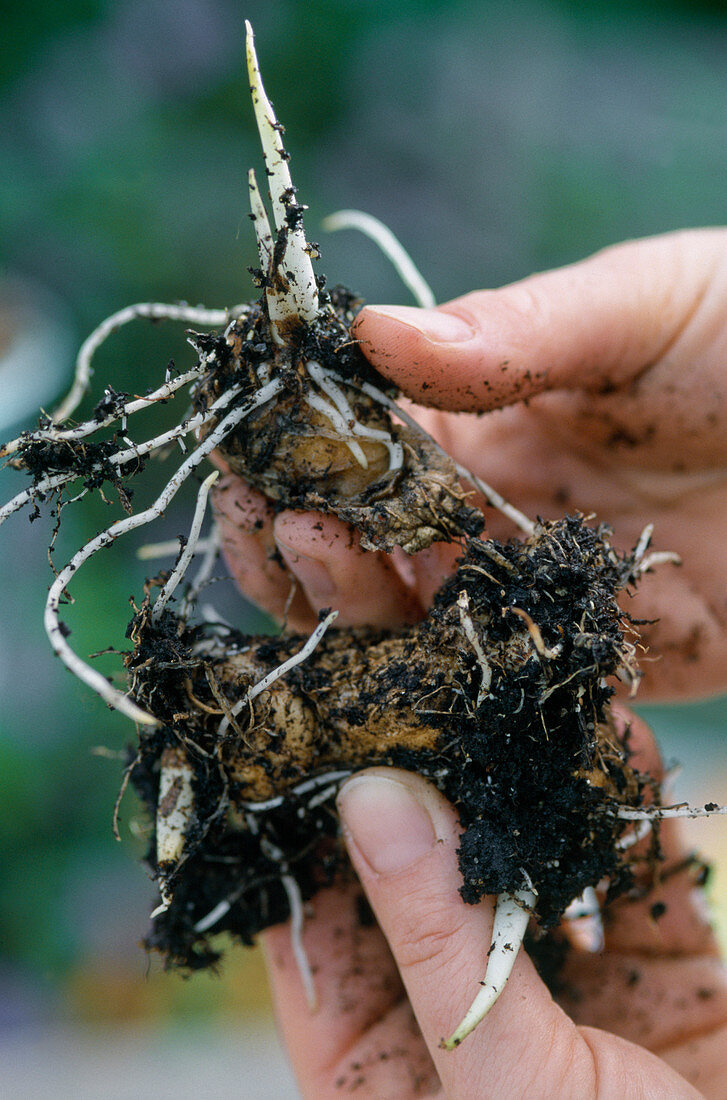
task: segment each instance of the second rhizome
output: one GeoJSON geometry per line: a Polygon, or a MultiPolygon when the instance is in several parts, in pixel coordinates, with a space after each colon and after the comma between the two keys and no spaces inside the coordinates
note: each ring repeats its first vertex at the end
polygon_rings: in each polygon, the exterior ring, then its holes
{"type": "MultiPolygon", "coordinates": [[[[607,529],[577,515],[534,523],[449,457],[396,402],[397,392],[363,358],[349,332],[360,302],[340,287],[327,292],[312,268],[318,252],[307,242],[278,122],[263,89],[249,24],[247,58],[253,105],[263,149],[273,226],[252,170],[248,186],[259,255],[260,300],[228,311],[145,303],[107,318],[81,348],[73,388],[56,413],[2,448],[13,466],[31,475],[31,484],[0,510],[0,521],[25,505],[51,501],[58,514],[71,501],[111,486],[126,513],[79,550],[50,586],[44,621],[54,650],[74,673],[138,725],[139,739],[126,772],[148,808],[154,836],[146,859],[162,894],[146,941],[172,965],[195,970],[219,958],[210,938],[223,930],[249,944],[261,929],[290,917],[296,955],[310,1000],[316,994],[301,939],[305,903],[346,868],[334,796],[343,780],[362,767],[385,764],[411,769],[430,779],[455,804],[463,830],[459,856],[464,904],[497,895],[492,944],[483,944],[483,973],[471,975],[480,992],[445,1046],[459,1044],[496,1002],[525,937],[532,951],[560,921],[590,920],[590,948],[598,949],[599,907],[658,873],[658,823],[662,817],[725,811],[662,806],[658,783],[631,767],[627,745],[617,738],[609,707],[615,677],[636,685],[636,627],[619,608],[618,596],[670,555],[649,553],[650,528],[630,555],[615,551],[607,529]],[[462,556],[424,621],[396,632],[334,629],[335,608],[324,614],[313,635],[252,638],[197,614],[197,596],[211,578],[219,547],[214,531],[201,538],[212,474],[202,481],[192,522],[172,568],[150,581],[128,630],[127,689],[123,693],[73,651],[59,613],[77,571],[94,553],[162,515],[183,483],[213,451],[278,507],[334,512],[358,530],[365,549],[416,553],[438,540],[458,542],[462,556]],[[186,322],[199,361],[140,398],[108,389],[88,421],[69,422],[90,384],[92,353],[119,326],[140,317],[186,322]],[[187,438],[192,445],[155,502],[134,512],[127,483],[142,475],[146,459],[187,438]],[[190,388],[192,407],[175,427],[140,442],[127,436],[131,417],[190,388]],[[485,537],[481,498],[514,521],[522,536],[503,544],[485,537]]],[[[404,252],[378,222],[348,212],[337,225],[359,225],[378,240],[423,305],[434,301],[404,252]]]]}

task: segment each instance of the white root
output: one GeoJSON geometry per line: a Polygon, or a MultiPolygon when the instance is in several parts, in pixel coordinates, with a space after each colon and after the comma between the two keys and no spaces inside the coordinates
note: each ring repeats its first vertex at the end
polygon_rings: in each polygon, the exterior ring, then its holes
{"type": "MultiPolygon", "coordinates": [[[[532,535],[536,525],[492,488],[489,484],[460,464],[455,462],[455,467],[459,476],[471,482],[485,497],[489,503],[509,519],[528,536],[532,535]]],[[[378,388],[365,382],[360,384],[361,390],[373,399],[393,412],[405,423],[434,446],[440,454],[453,461],[451,457],[415,419],[378,388]]]]}
{"type": "Polygon", "coordinates": [[[391,262],[402,281],[410,291],[418,306],[422,308],[433,308],[437,305],[434,294],[409,255],[394,234],[385,224],[375,217],[362,211],[347,209],[337,212],[325,218],[322,223],[324,230],[331,232],[348,229],[358,230],[371,239],[391,262]]]}
{"type": "Polygon", "coordinates": [[[451,1050],[458,1046],[484,1018],[500,996],[510,975],[526,931],[531,912],[536,902],[536,892],[529,888],[522,888],[512,893],[501,893],[497,899],[494,917],[491,946],[488,955],[485,977],[480,991],[462,1021],[449,1038],[441,1044],[446,1049],[451,1050]]]}
{"type": "Polygon", "coordinates": [[[215,310],[191,307],[183,303],[175,305],[159,303],[137,303],[120,310],[104,320],[87,338],[82,345],[77,358],[74,380],[70,391],[52,414],[53,421],[57,423],[68,418],[77,408],[89,386],[92,373],[92,357],[110,335],[121,327],[139,318],[146,318],[154,320],[167,320],[207,326],[225,326],[236,316],[248,307],[242,306],[235,307],[231,310],[215,310]]]}
{"type": "MultiPolygon", "coordinates": [[[[179,543],[178,539],[171,539],[158,542],[145,544],[138,548],[136,552],[137,559],[144,561],[149,561],[171,556],[176,555],[179,550],[179,543]]],[[[211,544],[212,535],[206,539],[199,539],[197,545],[197,552],[206,552],[211,544]]]]}
{"type": "MultiPolygon", "coordinates": [[[[215,414],[228,405],[241,391],[241,385],[236,385],[225,391],[209,408],[207,412],[195,414],[170,430],[140,444],[130,444],[127,448],[107,457],[107,462],[118,467],[161,450],[171,442],[199,429],[215,418],[215,414]]],[[[42,497],[76,479],[83,475],[75,471],[44,477],[34,486],[19,493],[0,509],[0,525],[13,513],[23,507],[37,497],[42,497]]],[[[86,473],[91,473],[100,468],[100,464],[94,463],[86,473]]]]}
{"type": "Polygon", "coordinates": [[[668,551],[659,551],[646,555],[653,534],[654,526],[652,522],[644,528],[634,552],[634,574],[637,578],[655,567],[664,564],[682,565],[682,559],[677,553],[668,551]]]}
{"type": "Polygon", "coordinates": [[[198,921],[194,926],[195,933],[203,933],[207,931],[211,928],[228,913],[239,894],[237,891],[235,895],[218,903],[206,916],[198,921]]]}
{"type": "Polygon", "coordinates": [[[222,736],[230,724],[231,719],[235,719],[248,704],[280,678],[293,668],[302,663],[307,659],[319,643],[328,628],[338,616],[339,612],[335,610],[329,613],[323,621],[319,623],[299,652],[288,659],[270,672],[248,690],[243,697],[232,706],[230,713],[223,718],[218,728],[218,737],[222,736]]]}
{"type": "Polygon", "coordinates": [[[198,363],[195,367],[171,380],[167,381],[146,397],[133,399],[119,406],[118,410],[111,413],[101,420],[93,419],[69,429],[61,429],[53,426],[24,433],[0,448],[0,457],[4,457],[15,452],[24,444],[41,441],[59,442],[72,441],[83,438],[107,427],[118,420],[123,421],[137,412],[172,397],[177,390],[201,376],[204,370],[205,363],[198,363]]]}
{"type": "Polygon", "coordinates": [[[317,998],[312,970],[305,949],[302,938],[305,918],[301,892],[295,879],[288,871],[283,852],[266,838],[261,838],[261,849],[266,856],[281,865],[281,883],[286,893],[289,905],[291,921],[290,925],[291,945],[298,970],[301,978],[309,1008],[314,1011],[317,1006],[317,998]]]}
{"type": "Polygon", "coordinates": [[[72,477],[67,474],[59,474],[52,477],[44,478],[38,485],[22,491],[0,508],[0,525],[12,514],[29,503],[37,496],[42,496],[66,484],[72,477]]]}
{"type": "Polygon", "coordinates": [[[615,843],[616,850],[623,851],[628,850],[647,837],[652,831],[652,821],[642,821],[630,832],[621,837],[615,843]]]}
{"type": "Polygon", "coordinates": [[[64,591],[81,565],[99,550],[110,545],[120,536],[151,522],[162,514],[188,476],[234,427],[253,411],[275,396],[282,388],[281,380],[273,380],[255,394],[252,400],[227,414],[179,468],[153,504],[142,512],[118,521],[84,545],[57,576],[49,591],[44,618],[45,627],[54,651],[75,675],[100,695],[112,708],[117,709],[133,720],[148,725],[156,725],[156,720],[131,701],[125,694],[113,688],[105,677],[85,663],[68,645],[58,614],[64,591]]]}
{"type": "Polygon", "coordinates": [[[246,20],[246,57],[253,106],[267,172],[275,226],[284,243],[283,255],[278,258],[276,266],[285,272],[287,287],[271,286],[266,291],[270,317],[273,328],[277,329],[281,323],[297,317],[304,322],[312,322],[318,314],[318,293],[308,245],[300,218],[288,219],[288,215],[295,209],[294,190],[281,135],[281,129],[265,92],[258,64],[251,25],[246,20]]]}
{"type": "Polygon", "coordinates": [[[476,704],[478,708],[489,692],[491,684],[492,670],[478,638],[474,624],[469,611],[470,607],[468,594],[464,590],[459,593],[457,601],[460,620],[464,634],[474,650],[481,672],[481,681],[476,704]]]}
{"type": "Polygon", "coordinates": [[[328,402],[318,394],[311,393],[303,395],[307,405],[320,413],[329,420],[335,431],[349,449],[353,457],[364,470],[368,470],[368,461],[360,445],[354,440],[347,424],[342,415],[328,402]]]}
{"type": "MultiPolygon", "coordinates": [[[[199,539],[197,543],[197,553],[204,553],[200,567],[180,606],[180,616],[186,619],[204,586],[209,582],[214,566],[220,553],[221,539],[218,527],[214,522],[207,540],[199,539]]],[[[219,618],[214,610],[211,616],[205,615],[205,618],[219,618]]]]}
{"type": "Polygon", "coordinates": [[[302,938],[304,927],[304,912],[302,898],[297,882],[293,876],[285,874],[280,878],[286,893],[290,909],[291,921],[291,944],[296,962],[303,985],[308,1006],[312,1012],[317,1008],[317,995],[311,967],[305,949],[302,938]]]}
{"type": "Polygon", "coordinates": [[[168,578],[154,604],[151,614],[151,620],[154,624],[158,622],[167,604],[186,572],[196,552],[210,489],[219,476],[219,471],[214,471],[203,482],[199,490],[194,514],[187,542],[177,564],[168,578]]]}
{"type": "Polygon", "coordinates": [[[639,809],[631,809],[623,806],[617,810],[617,816],[623,820],[650,822],[656,820],[678,818],[693,818],[727,815],[727,807],[709,803],[702,807],[692,807],[686,804],[668,807],[658,806],[639,809]]]}
{"type": "Polygon", "coordinates": [[[162,753],[160,764],[160,780],[156,819],[157,864],[159,873],[162,902],[150,915],[154,918],[167,910],[171,904],[172,896],[167,884],[170,876],[176,868],[183,853],[185,841],[194,818],[194,797],[192,785],[193,771],[182,746],[168,746],[162,753]]]}
{"type": "Polygon", "coordinates": [[[585,952],[592,953],[597,953],[604,949],[604,930],[599,899],[594,888],[589,885],[580,896],[572,901],[565,911],[564,918],[568,923],[568,938],[576,947],[585,952]]]}
{"type": "Polygon", "coordinates": [[[468,480],[484,495],[489,504],[509,519],[524,533],[528,536],[532,535],[535,529],[535,523],[529,519],[526,515],[512,505],[491,486],[480,477],[474,474],[458,462],[454,462],[458,475],[468,480]]]}
{"type": "Polygon", "coordinates": [[[260,802],[241,801],[240,805],[246,810],[255,813],[265,812],[280,806],[288,799],[293,796],[299,796],[322,786],[331,785],[331,790],[352,774],[351,769],[346,769],[327,772],[303,781],[289,789],[285,795],[279,795],[267,800],[260,802]]]}
{"type": "Polygon", "coordinates": [[[310,376],[332,401],[345,420],[350,432],[359,437],[381,442],[387,447],[389,454],[389,475],[402,468],[404,455],[402,445],[393,439],[389,432],[381,429],[375,429],[361,423],[357,419],[344,393],[338,385],[334,375],[314,360],[309,360],[306,364],[306,370],[310,376]]]}

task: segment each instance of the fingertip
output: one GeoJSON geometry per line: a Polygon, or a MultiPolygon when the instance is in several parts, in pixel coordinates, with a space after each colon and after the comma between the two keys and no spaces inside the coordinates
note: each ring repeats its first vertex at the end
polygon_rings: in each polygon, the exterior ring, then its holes
{"type": "MultiPolygon", "coordinates": [[[[635,374],[658,361],[678,336],[681,340],[724,259],[725,235],[723,230],[671,234],[612,247],[573,265],[534,275],[498,289],[476,291],[428,311],[409,307],[370,306],[362,311],[353,329],[366,357],[416,402],[452,411],[486,411],[525,400],[547,390],[566,389],[603,393],[629,384],[635,374]]],[[[701,322],[693,327],[699,335],[701,322]]]]}
{"type": "Polygon", "coordinates": [[[222,476],[212,491],[212,502],[220,537],[221,550],[231,574],[245,596],[256,605],[280,621],[286,621],[294,629],[308,629],[315,619],[303,593],[296,589],[294,580],[280,560],[273,535],[273,523],[274,511],[269,500],[234,474],[222,476]]]}
{"type": "Polygon", "coordinates": [[[412,307],[368,306],[357,316],[353,332],[367,358],[383,374],[394,382],[410,398],[420,404],[455,410],[472,408],[475,398],[465,373],[465,384],[462,390],[458,381],[467,365],[475,360],[479,339],[478,328],[471,318],[456,311],[456,304],[445,309],[423,309],[412,307]]]}
{"type": "Polygon", "coordinates": [[[226,533],[233,539],[238,534],[260,533],[265,528],[271,529],[273,512],[270,502],[261,494],[236,475],[229,472],[223,461],[215,464],[223,471],[223,475],[212,488],[211,498],[215,517],[218,522],[226,524],[226,533]]]}
{"type": "Polygon", "coordinates": [[[340,612],[339,625],[392,629],[421,619],[423,612],[416,595],[410,590],[387,555],[362,550],[358,533],[336,517],[319,513],[301,513],[286,511],[276,516],[273,529],[277,545],[286,564],[301,584],[312,607],[317,611],[325,607],[332,607],[340,612]]]}
{"type": "Polygon", "coordinates": [[[420,776],[394,768],[372,768],[355,775],[344,784],[338,796],[338,807],[347,840],[359,871],[365,877],[372,873],[377,876],[397,874],[410,866],[440,843],[455,842],[458,834],[456,815],[438,790],[420,776]]]}
{"type": "Polygon", "coordinates": [[[645,720],[622,704],[614,703],[611,708],[617,735],[626,744],[629,754],[629,763],[640,773],[647,774],[659,782],[663,777],[663,766],[660,754],[653,732],[645,720]]]}

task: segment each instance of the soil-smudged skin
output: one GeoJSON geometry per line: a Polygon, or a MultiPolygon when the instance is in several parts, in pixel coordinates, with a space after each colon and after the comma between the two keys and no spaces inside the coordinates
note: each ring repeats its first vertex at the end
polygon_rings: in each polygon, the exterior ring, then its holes
{"type": "Polygon", "coordinates": [[[391,385],[368,364],[350,337],[350,325],[360,304],[346,291],[339,287],[321,299],[326,307],[317,321],[292,334],[283,348],[271,338],[269,321],[260,307],[253,307],[230,328],[225,337],[197,336],[199,351],[207,357],[211,370],[195,392],[197,409],[205,409],[233,383],[247,381],[246,398],[276,376],[284,379],[283,393],[256,412],[222,443],[220,450],[233,470],[281,507],[332,512],[359,529],[363,548],[389,551],[398,545],[411,555],[435,542],[480,533],[485,522],[480,511],[469,504],[452,461],[424,436],[403,425],[393,423],[390,413],[361,388],[367,385],[391,394],[391,385]]]}
{"type": "MultiPolygon", "coordinates": [[[[207,932],[194,929],[217,905],[230,902],[213,931],[228,930],[247,942],[259,930],[283,918],[289,910],[280,875],[292,875],[306,898],[331,878],[342,859],[332,801],[340,775],[374,763],[409,767],[429,777],[456,804],[464,830],[460,852],[464,901],[519,888],[525,876],[538,893],[536,916],[544,930],[554,925],[574,898],[609,875],[613,897],[633,884],[633,857],[616,846],[627,824],[615,815],[617,806],[636,807],[659,796],[650,781],[634,772],[609,720],[607,677],[634,675],[632,632],[615,599],[633,580],[634,562],[612,550],[606,528],[593,529],[576,516],[538,526],[530,539],[502,544],[470,538],[457,571],[439,592],[427,620],[395,636],[363,630],[328,632],[311,656],[230,718],[231,710],[251,686],[301,648],[305,638],[246,639],[232,634],[218,642],[188,629],[170,613],[154,628],[144,607],[131,627],[136,651],[127,661],[134,697],[164,722],[162,729],[144,735],[132,779],[156,817],[161,754],[170,743],[185,748],[196,800],[181,860],[168,878],[171,907],[156,918],[149,942],[175,963],[195,967],[213,959],[207,932]]],[[[148,862],[158,871],[153,843],[148,862]]]]}

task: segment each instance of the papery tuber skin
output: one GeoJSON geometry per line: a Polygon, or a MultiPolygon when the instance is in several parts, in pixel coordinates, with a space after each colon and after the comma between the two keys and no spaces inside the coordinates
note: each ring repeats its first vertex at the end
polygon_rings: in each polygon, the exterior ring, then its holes
{"type": "Polygon", "coordinates": [[[226,439],[219,450],[233,471],[269,498],[275,507],[331,512],[360,530],[363,549],[390,551],[397,546],[412,554],[436,542],[481,533],[485,522],[481,511],[472,505],[459,482],[454,463],[426,437],[403,425],[393,423],[389,412],[362,390],[362,384],[373,384],[378,390],[392,392],[390,384],[367,363],[350,335],[350,326],[361,303],[340,287],[326,299],[328,307],[315,322],[289,334],[286,345],[280,347],[271,336],[269,320],[263,306],[254,306],[221,336],[197,336],[198,346],[210,363],[210,370],[195,392],[196,409],[206,409],[233,381],[248,380],[250,396],[268,379],[282,376],[285,390],[226,439]],[[307,403],[308,397],[332,405],[311,377],[311,364],[327,373],[346,400],[359,426],[388,436],[403,450],[401,468],[391,470],[390,449],[381,440],[341,435],[325,414],[307,403]],[[366,468],[353,459],[348,444],[353,441],[365,455],[366,468]]]}
{"type": "Polygon", "coordinates": [[[265,837],[284,855],[285,866],[308,898],[341,865],[332,800],[316,805],[321,787],[296,793],[311,777],[378,764],[405,766],[430,778],[456,806],[464,830],[460,852],[464,901],[475,903],[484,895],[517,890],[526,876],[539,894],[536,915],[542,928],[553,927],[573,898],[608,875],[613,896],[632,884],[632,854],[619,852],[617,841],[627,826],[615,816],[617,806],[638,806],[657,795],[650,780],[634,771],[610,721],[608,677],[632,673],[632,650],[615,597],[633,578],[633,559],[615,554],[605,529],[592,530],[577,516],[554,523],[538,525],[532,539],[503,545],[472,538],[457,570],[437,596],[427,619],[396,636],[363,630],[328,632],[311,657],[244,708],[220,739],[221,694],[233,705],[254,683],[300,648],[303,638],[246,639],[230,637],[219,654],[195,653],[200,640],[168,616],[155,632],[144,609],[134,624],[136,651],[128,661],[133,697],[163,720],[163,730],[142,737],[140,762],[132,773],[155,816],[154,785],[164,744],[185,743],[194,774],[195,822],[178,869],[165,884],[174,896],[170,910],[157,918],[149,941],[178,963],[192,965],[210,952],[206,934],[196,934],[193,926],[225,898],[236,898],[213,930],[227,929],[244,939],[286,914],[278,884],[280,865],[265,854],[265,837]],[[479,703],[482,668],[462,629],[459,598],[467,594],[471,618],[491,670],[491,688],[479,703]]]}

